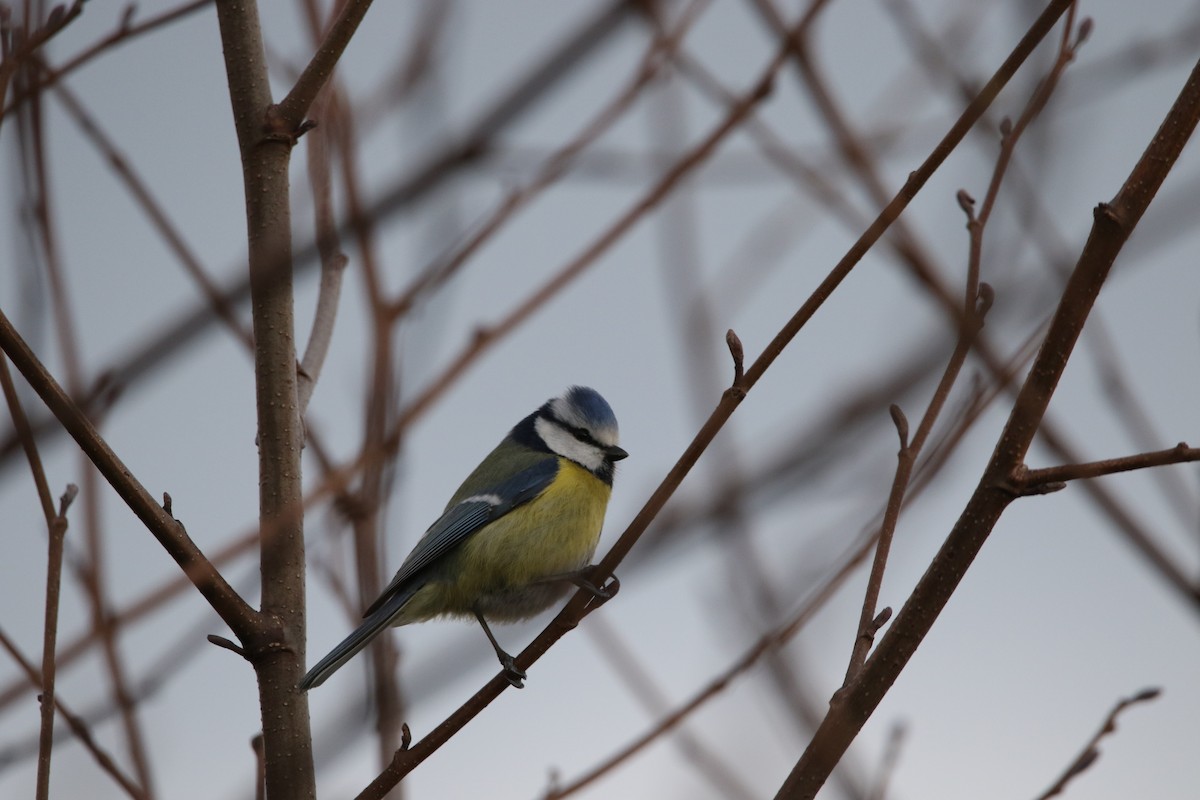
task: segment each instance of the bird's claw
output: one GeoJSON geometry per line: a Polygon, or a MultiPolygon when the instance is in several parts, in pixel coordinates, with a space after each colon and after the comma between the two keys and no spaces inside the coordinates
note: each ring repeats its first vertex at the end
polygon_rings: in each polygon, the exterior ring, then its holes
{"type": "Polygon", "coordinates": [[[602,587],[598,587],[588,578],[581,575],[576,577],[573,581],[574,585],[592,595],[595,599],[599,601],[598,605],[611,599],[616,595],[620,588],[620,581],[615,575],[611,576],[606,584],[602,587]]]}
{"type": "Polygon", "coordinates": [[[512,657],[509,656],[501,661],[505,677],[512,686],[519,689],[524,688],[524,681],[527,677],[526,672],[518,667],[512,657]]]}

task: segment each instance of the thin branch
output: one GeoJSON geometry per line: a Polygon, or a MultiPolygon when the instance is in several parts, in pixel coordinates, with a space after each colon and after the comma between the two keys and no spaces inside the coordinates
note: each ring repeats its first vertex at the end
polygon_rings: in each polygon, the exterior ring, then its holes
{"type": "Polygon", "coordinates": [[[268,111],[270,122],[278,121],[282,131],[289,132],[297,130],[301,125],[305,116],[321,90],[328,82],[336,65],[371,5],[372,0],[346,0],[340,4],[339,12],[313,56],[286,97],[268,111]]]}
{"type": "MultiPolygon", "coordinates": [[[[950,357],[912,440],[908,436],[908,423],[901,409],[894,405],[890,409],[901,441],[892,486],[889,494],[861,611],[859,624],[843,686],[848,686],[862,668],[877,632],[888,619],[877,613],[878,601],[891,545],[909,484],[919,456],[948,398],[979,332],[983,327],[985,316],[991,304],[991,289],[986,283],[978,286],[979,295],[964,314],[964,323],[950,357]]],[[[968,284],[972,278],[968,270],[968,284]]]]}
{"type": "Polygon", "coordinates": [[[893,406],[893,417],[900,432],[901,448],[875,557],[867,585],[857,633],[843,685],[848,686],[863,666],[878,628],[876,610],[889,551],[906,489],[917,459],[945,403],[978,333],[982,330],[984,319],[993,302],[993,291],[988,284],[980,282],[983,236],[1009,164],[1021,137],[1036,116],[1045,106],[1062,73],[1073,59],[1078,45],[1085,37],[1089,27],[1085,24],[1074,38],[1074,5],[1067,10],[1062,43],[1054,66],[1030,98],[1016,125],[1005,125],[1003,144],[980,211],[976,215],[974,199],[964,191],[958,193],[959,204],[968,219],[969,242],[964,303],[956,346],[911,443],[907,436],[907,424],[899,407],[893,406]]]}
{"type": "Polygon", "coordinates": [[[51,524],[55,516],[53,501],[35,437],[23,408],[9,369],[7,358],[0,357],[0,384],[12,417],[14,430],[26,455],[46,522],[51,524]]]}
{"type": "Polygon", "coordinates": [[[1154,700],[1162,693],[1160,688],[1148,688],[1128,698],[1121,699],[1112,709],[1101,726],[1091,738],[1077,757],[1065,770],[1056,782],[1045,792],[1039,796],[1037,800],[1047,800],[1062,793],[1073,779],[1088,769],[1099,759],[1100,753],[1098,746],[1102,739],[1116,731],[1116,719],[1129,706],[1154,700]]]}
{"type": "Polygon", "coordinates": [[[44,630],[43,635],[41,714],[36,794],[37,800],[48,800],[54,724],[56,664],[55,658],[57,639],[59,606],[64,540],[68,525],[66,511],[78,492],[78,487],[70,483],[60,501],[58,512],[49,525],[49,535],[44,630]]]}
{"type": "Polygon", "coordinates": [[[1075,23],[1076,5],[1068,7],[1058,52],[1054,64],[1037,86],[1015,123],[1005,119],[1000,123],[1001,141],[1000,152],[995,164],[994,171],[978,215],[977,224],[979,228],[985,227],[992,213],[1004,175],[1010,165],[1017,143],[1024,132],[1045,107],[1066,69],[1075,58],[1079,48],[1089,36],[1092,28],[1092,21],[1086,17],[1076,28],[1075,23]]]}
{"type": "MultiPolygon", "coordinates": [[[[1101,481],[1084,481],[1080,486],[1099,510],[1104,513],[1115,527],[1177,593],[1188,602],[1193,611],[1200,612],[1200,586],[1156,543],[1147,526],[1139,522],[1134,515],[1101,481]]],[[[1039,431],[1039,442],[1060,460],[1067,463],[1082,463],[1080,453],[1070,445],[1065,435],[1047,426],[1039,431]]]]}
{"type": "MultiPolygon", "coordinates": [[[[104,547],[100,508],[101,496],[97,471],[89,468],[86,456],[80,454],[83,488],[83,536],[87,562],[80,571],[93,627],[98,632],[113,697],[121,713],[122,728],[140,786],[147,795],[154,796],[152,777],[144,732],[128,690],[128,671],[108,621],[108,602],[103,553],[104,547]]],[[[40,254],[48,281],[52,306],[68,389],[77,393],[84,384],[81,340],[68,289],[55,209],[53,185],[50,181],[44,107],[41,93],[33,92],[26,116],[30,122],[28,136],[22,136],[22,146],[31,159],[30,190],[34,192],[36,228],[41,247],[40,254]]],[[[31,57],[30,73],[36,73],[37,55],[31,57]]]]}
{"type": "MultiPolygon", "coordinates": [[[[313,202],[315,236],[320,260],[320,286],[311,330],[304,354],[300,361],[297,392],[300,415],[305,413],[327,355],[335,324],[342,282],[348,259],[342,250],[336,226],[332,195],[330,139],[332,135],[329,125],[311,132],[307,139],[307,166],[313,202]]],[[[331,110],[335,102],[333,84],[327,84],[317,95],[312,105],[318,119],[331,110]]]]}
{"type": "Polygon", "coordinates": [[[1193,448],[1182,442],[1172,448],[1134,455],[1090,462],[1035,469],[1019,468],[1013,476],[1018,491],[1034,490],[1048,484],[1060,484],[1074,480],[1089,479],[1122,472],[1189,462],[1200,461],[1200,448],[1193,448]]]}
{"type": "MultiPolygon", "coordinates": [[[[389,323],[385,271],[378,241],[378,220],[360,213],[366,202],[364,196],[363,163],[359,144],[358,121],[341,92],[335,95],[338,110],[334,132],[340,158],[343,193],[349,217],[356,220],[352,230],[362,265],[360,272],[373,332],[370,356],[371,376],[364,410],[362,440],[365,449],[386,435],[397,412],[400,368],[394,328],[389,323]]],[[[379,561],[385,551],[380,547],[385,509],[396,474],[395,453],[369,461],[362,471],[351,505],[344,502],[347,492],[335,499],[343,512],[354,507],[355,512],[346,514],[353,526],[353,554],[357,577],[357,594],[351,604],[355,611],[353,619],[361,619],[361,611],[380,593],[384,577],[379,561]]],[[[392,752],[403,744],[403,720],[407,702],[398,681],[396,643],[392,637],[378,637],[371,648],[374,705],[377,711],[375,726],[380,769],[390,758],[392,752]]],[[[327,459],[322,468],[329,470],[327,459]]]]}

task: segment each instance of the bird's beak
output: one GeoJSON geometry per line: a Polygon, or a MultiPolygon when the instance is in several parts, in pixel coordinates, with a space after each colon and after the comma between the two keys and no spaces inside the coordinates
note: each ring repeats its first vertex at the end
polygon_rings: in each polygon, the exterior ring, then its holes
{"type": "Polygon", "coordinates": [[[627,458],[629,454],[623,448],[614,445],[606,448],[606,456],[608,460],[614,462],[627,458]]]}

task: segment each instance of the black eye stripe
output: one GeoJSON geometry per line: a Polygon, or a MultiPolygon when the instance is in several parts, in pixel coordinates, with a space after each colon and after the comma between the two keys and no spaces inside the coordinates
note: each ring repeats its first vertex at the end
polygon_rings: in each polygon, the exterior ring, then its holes
{"type": "Polygon", "coordinates": [[[599,446],[588,429],[584,427],[571,425],[560,419],[554,420],[567,432],[580,442],[599,446]]]}
{"type": "Polygon", "coordinates": [[[603,450],[603,446],[598,442],[592,433],[588,428],[571,424],[562,419],[555,414],[552,414],[547,418],[578,441],[603,450]]]}

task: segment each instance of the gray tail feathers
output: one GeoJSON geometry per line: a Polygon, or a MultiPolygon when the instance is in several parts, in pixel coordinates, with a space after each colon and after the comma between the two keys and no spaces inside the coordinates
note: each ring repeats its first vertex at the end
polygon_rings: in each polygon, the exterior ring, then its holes
{"type": "Polygon", "coordinates": [[[315,665],[310,670],[298,685],[299,690],[303,692],[320,685],[332,674],[366,646],[383,630],[388,627],[394,617],[415,592],[418,586],[396,594],[366,618],[364,622],[315,665]]]}

